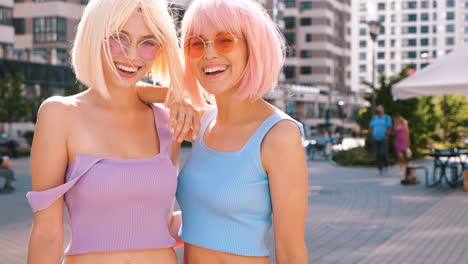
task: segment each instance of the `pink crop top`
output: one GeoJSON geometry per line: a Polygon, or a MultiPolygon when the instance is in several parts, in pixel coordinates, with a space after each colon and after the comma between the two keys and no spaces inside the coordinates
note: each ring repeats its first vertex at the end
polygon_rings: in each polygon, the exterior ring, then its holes
{"type": "Polygon", "coordinates": [[[164,107],[159,105],[151,105],[153,110],[160,143],[160,153],[152,157],[137,159],[124,159],[108,157],[103,158],[90,155],[78,155],[73,163],[67,168],[65,184],[40,192],[28,192],[26,196],[34,212],[48,208],[51,204],[63,195],[69,219],[68,224],[71,235],[71,240],[65,251],[65,255],[72,255],[88,253],[155,249],[171,247],[175,244],[175,240],[170,234],[168,229],[167,220],[175,195],[177,179],[177,171],[170,159],[170,147],[172,140],[172,133],[168,127],[168,114],[164,107]]]}

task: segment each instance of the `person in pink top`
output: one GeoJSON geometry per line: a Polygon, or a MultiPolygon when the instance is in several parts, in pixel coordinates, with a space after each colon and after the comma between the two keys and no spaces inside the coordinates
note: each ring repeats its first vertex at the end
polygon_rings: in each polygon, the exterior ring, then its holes
{"type": "Polygon", "coordinates": [[[32,191],[26,195],[35,214],[29,243],[28,264],[51,264],[60,263],[62,258],[64,264],[122,264],[127,263],[150,264],[156,263],[177,264],[178,260],[173,250],[176,234],[180,225],[180,215],[174,215],[172,211],[177,180],[177,162],[181,139],[185,137],[189,126],[197,132],[197,115],[192,111],[182,111],[176,116],[161,105],[146,104],[139,99],[135,88],[138,81],[151,71],[153,76],[171,89],[165,101],[175,109],[188,109],[184,102],[184,94],[182,74],[183,68],[175,29],[165,0],[92,0],[87,6],[78,27],[72,51],[72,62],[77,78],[90,89],[78,94],[67,97],[55,96],[46,100],[40,107],[31,154],[32,191]],[[63,257],[64,229],[63,216],[65,203],[67,211],[71,239],[63,257]],[[180,119],[173,134],[169,125],[173,119],[180,119]]]}
{"type": "Polygon", "coordinates": [[[408,150],[410,146],[409,133],[408,122],[399,114],[394,117],[394,123],[393,132],[395,136],[394,143],[395,151],[397,154],[400,170],[400,177],[404,176],[408,161],[407,162],[409,152],[408,150]]]}

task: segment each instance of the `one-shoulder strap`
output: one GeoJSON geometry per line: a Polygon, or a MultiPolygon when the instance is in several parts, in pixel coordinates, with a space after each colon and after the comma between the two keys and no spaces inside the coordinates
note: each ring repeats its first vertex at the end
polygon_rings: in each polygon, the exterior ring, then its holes
{"type": "Polygon", "coordinates": [[[169,110],[164,106],[160,104],[151,104],[154,114],[155,121],[158,134],[160,147],[160,153],[170,153],[170,149],[172,141],[173,132],[169,128],[169,110]]]}
{"type": "Polygon", "coordinates": [[[71,188],[75,185],[77,181],[97,163],[103,159],[103,158],[94,157],[92,156],[81,155],[76,157],[75,162],[68,168],[66,177],[67,181],[66,183],[50,189],[42,191],[32,191],[27,193],[26,196],[31,207],[34,212],[40,211],[45,209],[49,207],[58,199],[63,195],[71,188]]]}

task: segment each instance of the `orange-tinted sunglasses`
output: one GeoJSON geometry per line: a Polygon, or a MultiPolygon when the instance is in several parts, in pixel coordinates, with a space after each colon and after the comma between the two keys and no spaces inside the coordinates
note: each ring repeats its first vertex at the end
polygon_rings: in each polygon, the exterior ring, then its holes
{"type": "Polygon", "coordinates": [[[225,54],[229,53],[235,49],[238,40],[232,33],[226,32],[218,32],[213,40],[208,41],[198,36],[191,36],[185,39],[184,50],[185,55],[193,59],[202,57],[209,43],[213,43],[215,50],[220,53],[225,54]]]}

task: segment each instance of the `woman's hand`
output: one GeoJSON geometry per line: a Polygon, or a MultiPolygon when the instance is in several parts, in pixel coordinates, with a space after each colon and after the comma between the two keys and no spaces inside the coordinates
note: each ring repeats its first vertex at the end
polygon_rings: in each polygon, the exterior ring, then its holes
{"type": "Polygon", "coordinates": [[[200,123],[199,114],[187,100],[183,102],[173,103],[167,105],[170,111],[169,128],[173,130],[173,140],[177,140],[180,144],[184,140],[191,141],[197,137],[200,129],[200,123]]]}

